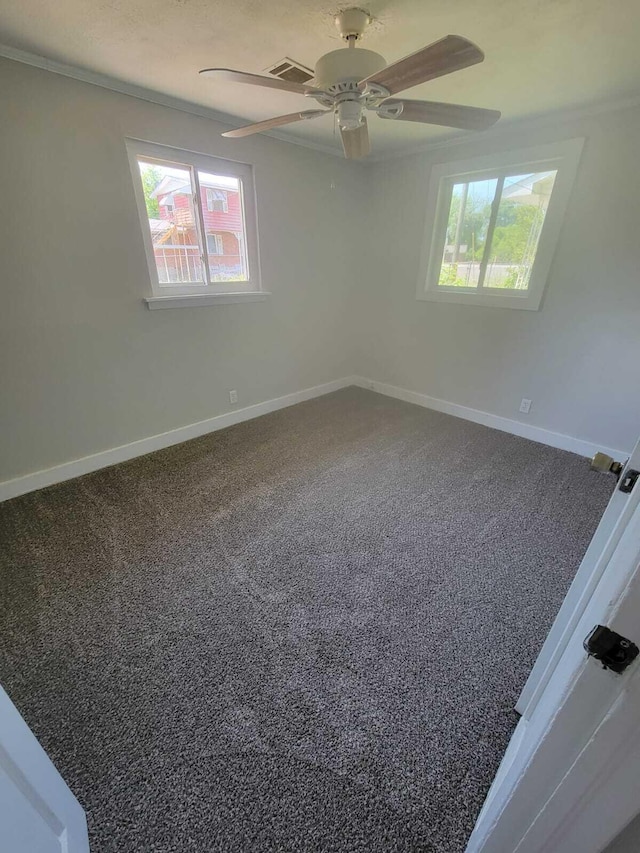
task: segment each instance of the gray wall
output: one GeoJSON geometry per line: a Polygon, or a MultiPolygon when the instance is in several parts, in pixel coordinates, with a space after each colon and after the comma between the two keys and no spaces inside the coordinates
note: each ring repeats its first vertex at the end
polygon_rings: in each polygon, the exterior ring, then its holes
{"type": "Polygon", "coordinates": [[[0,313],[0,481],[48,467],[202,420],[229,410],[228,389],[237,389],[242,407],[347,375],[351,368],[349,294],[354,274],[348,262],[359,233],[361,166],[263,136],[240,142],[221,139],[217,123],[7,60],[0,60],[0,136],[2,223],[0,230],[0,262],[3,303],[0,313]],[[149,312],[142,301],[150,286],[124,141],[126,135],[254,163],[257,190],[263,285],[274,294],[267,302],[149,312]]]}
{"type": "Polygon", "coordinates": [[[527,133],[511,131],[380,163],[357,164],[263,136],[240,141],[221,139],[217,123],[8,60],[0,60],[0,93],[3,220],[0,235],[2,307],[0,314],[0,482],[228,412],[228,389],[237,388],[241,407],[355,373],[625,451],[640,433],[640,295],[638,234],[640,171],[637,166],[640,109],[619,111],[527,133]],[[429,170],[433,162],[582,135],[587,142],[541,312],[422,302],[415,298],[429,170]],[[255,164],[263,281],[273,295],[267,302],[151,312],[141,303],[150,287],[123,137],[132,136],[255,164]],[[527,419],[516,411],[523,395],[534,401],[527,419]]]}
{"type": "Polygon", "coordinates": [[[506,132],[496,137],[478,137],[467,142],[377,164],[372,168],[369,231],[374,237],[367,278],[361,285],[361,338],[356,370],[368,377],[439,398],[623,450],[629,450],[640,433],[640,395],[636,393],[640,378],[640,257],[638,223],[640,216],[640,171],[637,160],[640,131],[640,109],[635,108],[524,133],[506,132]],[[428,181],[431,165],[480,154],[580,136],[587,140],[540,312],[417,301],[416,292],[428,181]],[[518,409],[522,396],[534,400],[530,416],[520,416],[518,409]]]}

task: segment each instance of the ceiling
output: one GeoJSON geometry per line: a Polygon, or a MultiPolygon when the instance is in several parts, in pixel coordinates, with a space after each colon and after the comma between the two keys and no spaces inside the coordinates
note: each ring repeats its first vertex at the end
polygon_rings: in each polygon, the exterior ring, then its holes
{"type": "MultiPolygon", "coordinates": [[[[215,66],[260,72],[287,56],[313,68],[319,55],[342,46],[332,21],[336,11],[352,4],[330,5],[309,0],[45,0],[0,0],[0,43],[167,94],[238,117],[238,125],[316,106],[301,96],[206,79],[198,75],[199,68],[215,66]]],[[[487,55],[484,63],[411,89],[406,96],[502,110],[503,122],[547,112],[633,97],[640,94],[640,52],[636,45],[640,24],[640,3],[632,0],[420,0],[372,0],[364,5],[375,19],[361,44],[394,61],[449,33],[460,34],[477,43],[487,55]]],[[[373,154],[385,154],[412,148],[461,133],[408,122],[385,121],[370,116],[373,154]]],[[[342,149],[329,117],[285,128],[289,138],[342,149]]]]}

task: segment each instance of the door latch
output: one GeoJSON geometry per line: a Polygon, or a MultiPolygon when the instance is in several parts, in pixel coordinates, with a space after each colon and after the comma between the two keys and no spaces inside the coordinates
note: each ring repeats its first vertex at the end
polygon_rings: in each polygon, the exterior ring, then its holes
{"type": "Polygon", "coordinates": [[[612,473],[619,481],[624,471],[621,482],[619,484],[618,489],[624,493],[630,493],[633,489],[637,481],[640,477],[640,471],[632,469],[624,470],[626,462],[625,464],[615,460],[610,456],[601,452],[597,452],[591,459],[590,466],[592,470],[602,473],[612,473]]]}
{"type": "Polygon", "coordinates": [[[622,476],[618,489],[622,492],[627,494],[631,492],[640,476],[640,472],[633,469],[628,469],[622,476]]]}
{"type": "Polygon", "coordinates": [[[602,663],[604,669],[609,669],[617,673],[622,673],[639,654],[639,649],[633,642],[623,637],[605,626],[597,625],[585,639],[583,645],[586,652],[597,660],[602,663]]]}

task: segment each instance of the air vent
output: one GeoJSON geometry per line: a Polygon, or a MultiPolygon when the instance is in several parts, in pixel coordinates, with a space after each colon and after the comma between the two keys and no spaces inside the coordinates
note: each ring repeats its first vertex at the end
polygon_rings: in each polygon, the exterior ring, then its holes
{"type": "Polygon", "coordinates": [[[308,82],[313,79],[313,71],[299,63],[287,57],[266,70],[269,74],[289,82],[293,82],[303,84],[308,82]]]}

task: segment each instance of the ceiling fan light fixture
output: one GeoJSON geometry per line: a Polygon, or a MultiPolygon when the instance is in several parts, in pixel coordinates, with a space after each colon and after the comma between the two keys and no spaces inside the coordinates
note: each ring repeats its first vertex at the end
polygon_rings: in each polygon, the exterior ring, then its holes
{"type": "Polygon", "coordinates": [[[363,107],[362,103],[356,100],[345,100],[340,102],[337,106],[338,124],[341,130],[353,130],[358,128],[362,123],[363,111],[363,107]]]}

